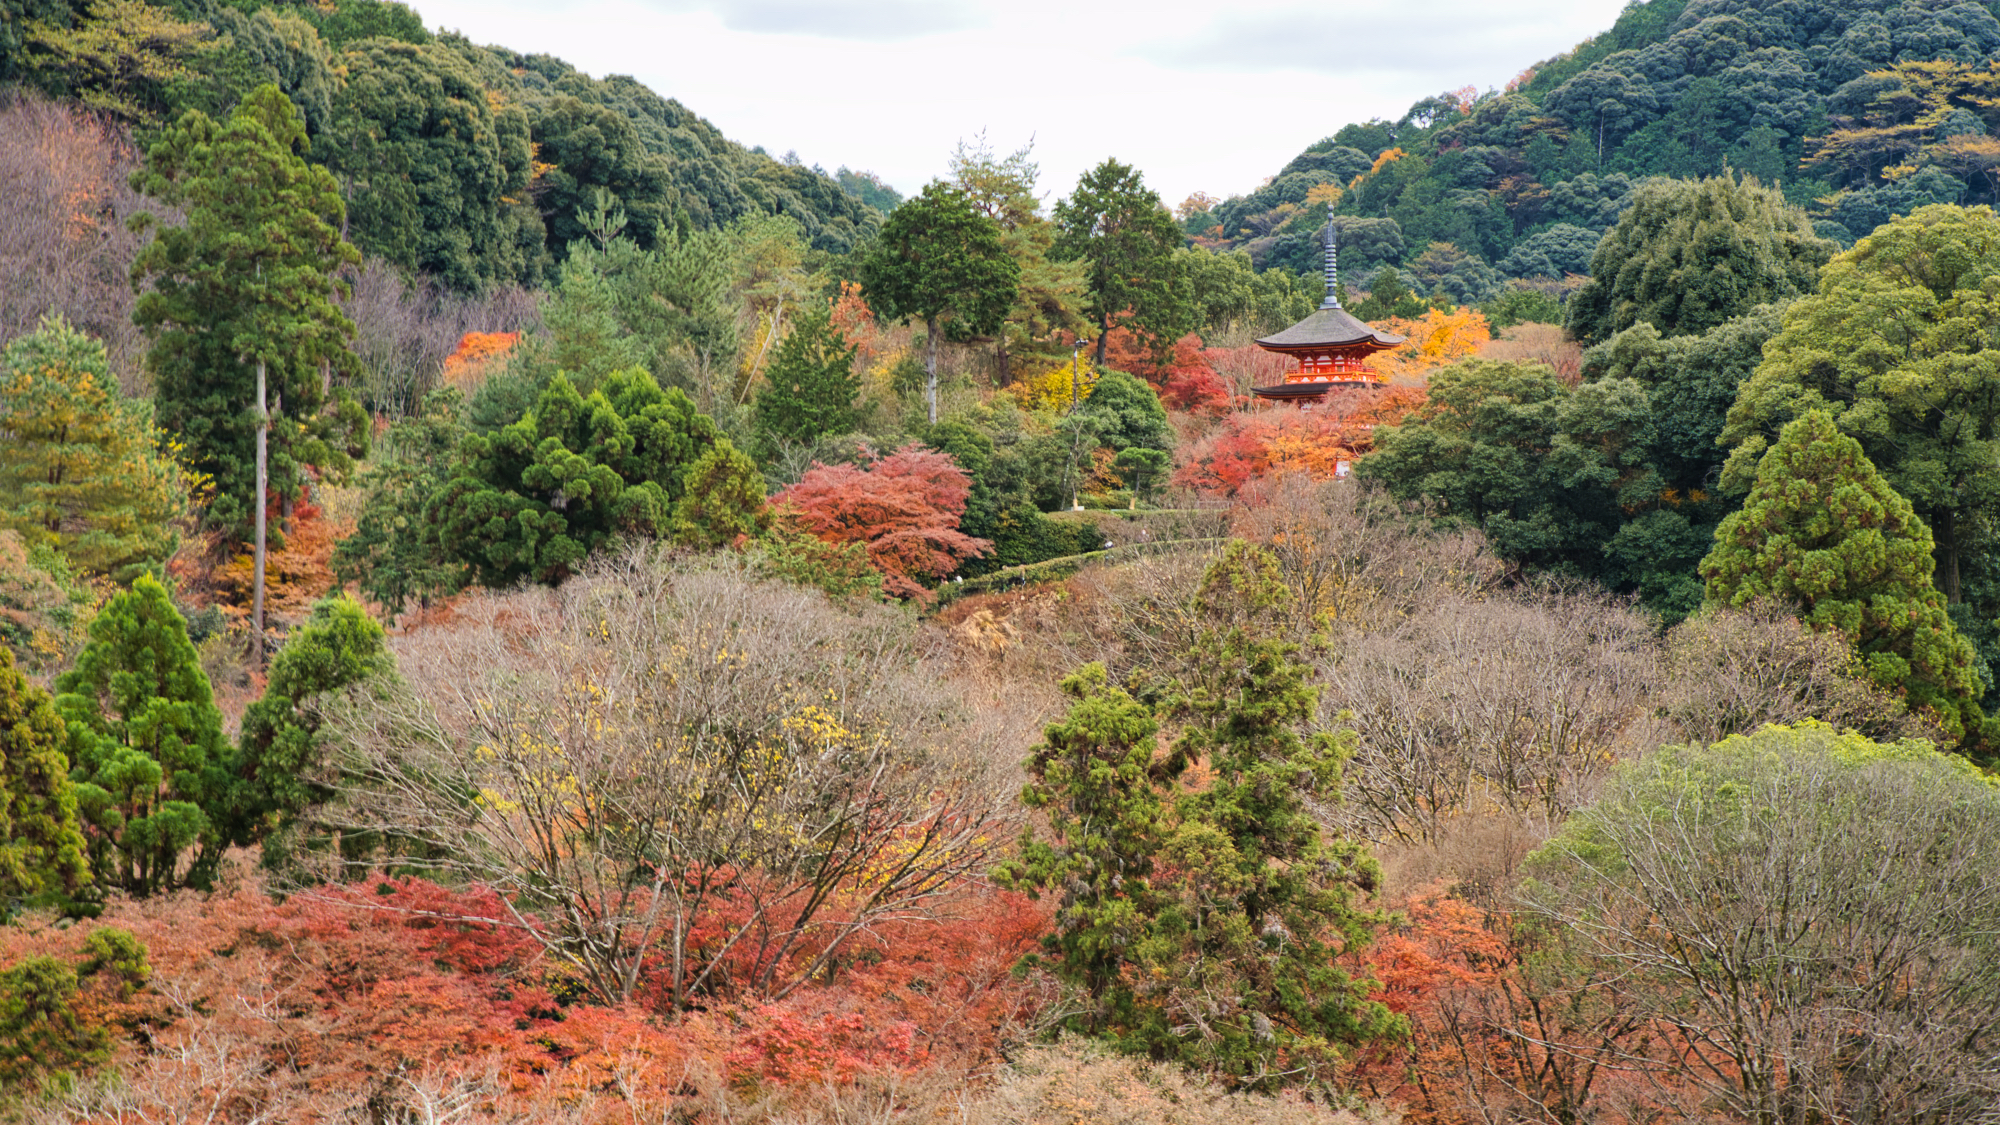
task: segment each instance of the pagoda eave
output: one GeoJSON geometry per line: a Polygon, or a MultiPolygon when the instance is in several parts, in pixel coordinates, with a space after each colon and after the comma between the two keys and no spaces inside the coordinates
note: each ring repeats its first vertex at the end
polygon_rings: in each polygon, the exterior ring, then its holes
{"type": "Polygon", "coordinates": [[[1318,355],[1334,353],[1363,354],[1392,350],[1400,345],[1402,341],[1399,337],[1394,343],[1374,338],[1366,338],[1361,340],[1337,344],[1316,343],[1308,344],[1271,344],[1261,340],[1255,341],[1258,347],[1269,352],[1295,356],[1318,355]]]}
{"type": "Polygon", "coordinates": [[[1252,394],[1257,397],[1275,401],[1292,401],[1322,397],[1334,391],[1348,389],[1370,389],[1386,385],[1381,379],[1344,379],[1340,380],[1287,382],[1283,384],[1264,387],[1252,387],[1252,394]]]}

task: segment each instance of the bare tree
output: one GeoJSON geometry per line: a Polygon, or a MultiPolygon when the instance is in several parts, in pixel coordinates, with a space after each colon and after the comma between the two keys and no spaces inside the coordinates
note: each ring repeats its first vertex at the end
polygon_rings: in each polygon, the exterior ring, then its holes
{"type": "Polygon", "coordinates": [[[599,564],[557,591],[527,591],[470,602],[456,624],[401,638],[396,651],[410,686],[346,714],[349,827],[382,834],[399,862],[502,890],[514,916],[604,1002],[629,999],[645,974],[665,981],[675,1005],[724,989],[778,998],[827,968],[851,939],[887,917],[921,909],[985,870],[1004,830],[1008,793],[953,736],[962,714],[907,618],[882,606],[866,614],[835,608],[815,591],[751,580],[730,563],[676,570],[664,554],[648,548],[599,564]]]}
{"type": "Polygon", "coordinates": [[[1335,814],[1346,828],[1376,839],[1429,840],[1447,817],[1491,804],[1553,824],[1589,799],[1594,785],[1629,748],[1627,731],[1644,715],[1658,666],[1649,621],[1614,599],[1598,593],[1544,590],[1474,599],[1448,596],[1383,631],[1348,636],[1323,663],[1322,722],[1353,727],[1360,735],[1359,751],[1346,769],[1344,804],[1335,814]]]}
{"type": "Polygon", "coordinates": [[[106,344],[112,366],[128,395],[144,388],[139,368],[145,342],[132,321],[133,293],[128,273],[143,236],[128,230],[127,221],[136,211],[154,209],[127,182],[139,159],[121,125],[79,109],[20,94],[0,94],[0,344],[34,330],[42,317],[53,311],[106,344]]]}
{"type": "Polygon", "coordinates": [[[424,279],[411,283],[390,263],[372,258],[350,276],[351,291],[341,308],[357,325],[352,347],[362,362],[364,383],[359,392],[371,410],[397,417],[415,412],[426,394],[439,386],[442,366],[468,332],[521,332],[534,330],[540,323],[539,297],[515,285],[499,285],[479,297],[460,296],[424,279]]]}
{"type": "Polygon", "coordinates": [[[1941,738],[1941,732],[1910,713],[1903,701],[1866,682],[1850,644],[1838,633],[1808,630],[1785,606],[1759,603],[1740,610],[1710,608],[1673,628],[1667,635],[1664,685],[1658,707],[1677,740],[1708,743],[1770,723],[1791,723],[1814,717],[1838,728],[1853,728],[1871,736],[1941,738]]]}
{"type": "Polygon", "coordinates": [[[1816,724],[1735,738],[1708,748],[1667,748],[1616,774],[1603,795],[1532,860],[1523,900],[1617,970],[1607,982],[1622,1010],[1642,1019],[1667,1050],[1615,1053],[1610,1062],[1654,1074],[1664,1101],[1692,1088],[1737,1119],[1779,1125],[1825,1122],[2000,1122],[2000,869],[2000,791],[1967,764],[1914,742],[1885,747],[1816,724]]]}

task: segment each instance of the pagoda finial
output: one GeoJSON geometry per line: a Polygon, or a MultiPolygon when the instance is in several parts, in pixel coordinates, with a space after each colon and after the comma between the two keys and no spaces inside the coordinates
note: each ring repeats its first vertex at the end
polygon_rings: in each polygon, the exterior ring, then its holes
{"type": "Polygon", "coordinates": [[[1325,250],[1325,262],[1324,267],[1326,291],[1321,308],[1341,308],[1338,296],[1337,230],[1334,220],[1334,204],[1328,203],[1329,218],[1324,242],[1325,250]]]}

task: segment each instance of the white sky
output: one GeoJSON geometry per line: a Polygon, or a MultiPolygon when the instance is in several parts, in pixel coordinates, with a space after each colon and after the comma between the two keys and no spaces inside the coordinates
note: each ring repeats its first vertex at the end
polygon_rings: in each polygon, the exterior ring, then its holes
{"type": "Polygon", "coordinates": [[[461,32],[476,42],[556,55],[593,76],[626,73],[710,120],[734,141],[825,167],[873,171],[906,195],[945,173],[953,147],[984,132],[995,152],[1009,153],[1032,139],[1047,198],[1065,196],[1083,172],[1110,156],[1137,167],[1170,206],[1199,189],[1220,197],[1250,191],[1305,147],[1351,121],[1399,117],[1416,99],[1459,87],[1500,88],[1523,69],[1610,27],[1626,0],[1370,0],[1117,3],[1100,0],[411,0],[428,25],[461,32]]]}

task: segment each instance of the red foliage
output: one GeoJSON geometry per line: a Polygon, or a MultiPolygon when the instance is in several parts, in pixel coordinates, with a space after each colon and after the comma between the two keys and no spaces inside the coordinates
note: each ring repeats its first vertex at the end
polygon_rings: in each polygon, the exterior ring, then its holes
{"type": "Polygon", "coordinates": [[[1300,472],[1324,479],[1337,475],[1340,463],[1354,463],[1370,450],[1375,426],[1399,424],[1406,415],[1426,400],[1421,387],[1389,387],[1330,394],[1324,406],[1306,410],[1283,407],[1229,415],[1215,430],[1182,448],[1174,483],[1213,496],[1234,496],[1254,482],[1281,473],[1300,472]]]}
{"type": "MultiPolygon", "coordinates": [[[[309,1122],[349,1119],[363,1101],[412,1082],[484,1086],[500,1120],[550,1100],[574,1108],[611,1095],[622,1108],[616,1119],[661,1119],[697,1085],[721,1083],[752,1093],[821,1089],[862,1076],[943,1067],[962,1073],[993,1061],[1003,1037],[1024,1025],[1043,994],[1009,971],[1047,926],[1048,908],[1017,895],[969,885],[934,900],[928,916],[909,914],[878,924],[844,949],[838,961],[777,1000],[745,1003],[714,995],[707,1009],[669,1016],[643,1007],[607,1008],[571,1002],[561,974],[493,892],[444,888],[418,879],[387,879],[300,892],[280,905],[251,885],[211,896],[185,895],[113,905],[104,922],[129,928],[148,947],[155,983],[130,1001],[92,1007],[90,1022],[129,1036],[120,1063],[131,1086],[164,1117],[185,1118],[195,1102],[218,1119],[242,1119],[254,1105],[269,1119],[309,1122]]],[[[0,967],[40,952],[72,957],[91,927],[0,927],[0,967]]]]}
{"type": "Polygon", "coordinates": [[[916,579],[949,575],[963,559],[983,555],[992,548],[990,541],[965,535],[957,529],[970,491],[970,479],[949,456],[912,443],[885,457],[871,454],[868,467],[816,464],[798,483],[771,498],[781,518],[829,543],[864,543],[874,566],[883,576],[886,593],[924,599],[930,594],[916,579]]]}
{"type": "Polygon", "coordinates": [[[520,332],[467,332],[456,348],[442,363],[442,375],[446,383],[469,393],[504,363],[508,354],[519,341],[520,332]]]}

